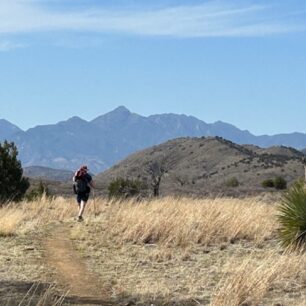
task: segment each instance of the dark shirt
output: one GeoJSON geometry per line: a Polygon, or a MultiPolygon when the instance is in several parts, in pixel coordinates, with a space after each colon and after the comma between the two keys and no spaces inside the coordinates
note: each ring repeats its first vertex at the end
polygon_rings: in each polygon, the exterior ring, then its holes
{"type": "MultiPolygon", "coordinates": [[[[74,178],[74,182],[75,181],[79,179],[80,179],[86,182],[87,184],[87,189],[85,193],[88,194],[89,194],[91,190],[89,184],[92,180],[92,176],[89,174],[87,173],[81,176],[77,176],[77,174],[74,178]]],[[[82,193],[84,193],[83,191],[82,193]]]]}
{"type": "MultiPolygon", "coordinates": [[[[88,184],[92,181],[92,176],[90,174],[86,173],[83,178],[87,183],[88,184]]],[[[89,185],[86,187],[88,187],[87,192],[88,193],[90,193],[90,189],[91,190],[89,185]]]]}

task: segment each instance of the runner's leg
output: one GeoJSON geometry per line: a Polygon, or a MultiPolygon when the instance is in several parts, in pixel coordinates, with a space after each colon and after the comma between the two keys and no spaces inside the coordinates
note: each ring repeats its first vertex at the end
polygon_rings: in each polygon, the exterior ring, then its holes
{"type": "Polygon", "coordinates": [[[79,215],[78,216],[82,218],[83,213],[87,202],[83,200],[82,200],[79,206],[79,215]]]}

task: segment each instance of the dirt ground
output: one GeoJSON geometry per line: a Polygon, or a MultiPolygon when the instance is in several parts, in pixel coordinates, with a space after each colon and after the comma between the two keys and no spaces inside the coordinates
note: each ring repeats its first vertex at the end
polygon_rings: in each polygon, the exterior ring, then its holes
{"type": "MultiPolygon", "coordinates": [[[[132,243],[117,244],[115,238],[110,240],[106,233],[108,229],[99,218],[81,228],[77,225],[70,228],[75,247],[87,263],[90,270],[95,272],[105,286],[112,288],[113,295],[119,300],[124,300],[141,305],[210,305],[220,283],[228,272],[228,266],[232,263],[238,267],[240,262],[250,258],[255,267],[265,260],[271,250],[279,249],[279,257],[283,253],[279,248],[277,239],[272,239],[256,246],[248,241],[238,241],[226,242],[217,245],[203,246],[194,246],[190,248],[169,247],[165,249],[157,244],[148,244],[140,245],[132,243]]],[[[273,305],[281,306],[302,305],[306,295],[306,282],[305,275],[301,275],[293,281],[289,278],[274,284],[259,305],[273,305]]],[[[245,302],[244,306],[256,304],[245,302]]]]}
{"type": "Polygon", "coordinates": [[[49,224],[43,231],[33,233],[19,237],[12,237],[0,238],[1,243],[0,260],[1,267],[0,274],[0,305],[67,305],[73,304],[92,305],[115,305],[110,300],[110,296],[103,286],[98,277],[88,270],[84,261],[78,254],[74,248],[69,237],[69,233],[70,223],[59,223],[49,224]]]}

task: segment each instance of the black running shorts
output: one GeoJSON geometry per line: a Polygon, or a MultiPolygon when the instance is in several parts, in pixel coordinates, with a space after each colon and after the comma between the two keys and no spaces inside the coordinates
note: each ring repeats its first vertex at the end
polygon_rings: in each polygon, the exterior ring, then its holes
{"type": "Polygon", "coordinates": [[[89,193],[81,193],[77,194],[77,201],[79,205],[81,202],[82,201],[87,202],[89,198],[89,193]]]}

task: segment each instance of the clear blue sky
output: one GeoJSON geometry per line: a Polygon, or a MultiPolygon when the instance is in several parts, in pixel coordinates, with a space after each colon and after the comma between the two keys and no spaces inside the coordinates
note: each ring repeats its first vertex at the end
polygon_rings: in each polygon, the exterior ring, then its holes
{"type": "Polygon", "coordinates": [[[0,116],[25,129],[41,124],[54,123],[76,115],[86,119],[92,119],[123,104],[132,111],[144,115],[169,112],[193,115],[209,123],[220,120],[233,124],[240,128],[249,130],[255,134],[270,134],[299,131],[306,133],[306,2],[294,0],[263,1],[235,0],[218,1],[140,0],[101,1],[85,0],[0,0],[0,116]]]}

